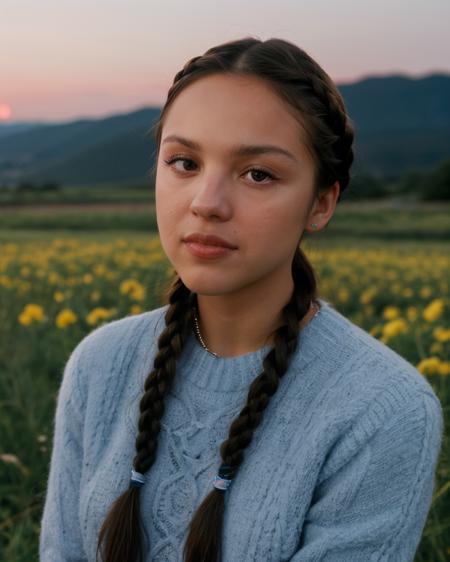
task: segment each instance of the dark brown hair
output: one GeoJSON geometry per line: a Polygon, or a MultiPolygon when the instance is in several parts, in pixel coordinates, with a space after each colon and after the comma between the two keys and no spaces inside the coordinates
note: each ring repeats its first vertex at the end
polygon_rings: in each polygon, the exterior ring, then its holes
{"type": "MultiPolygon", "coordinates": [[[[329,188],[338,180],[340,189],[338,201],[349,182],[353,153],[354,130],[337,87],[321,67],[301,48],[285,40],[273,38],[264,41],[249,37],[211,47],[202,55],[191,58],[176,75],[159,118],[154,127],[156,134],[156,150],[158,155],[165,114],[175,98],[185,87],[201,77],[215,73],[225,73],[258,77],[266,81],[285,102],[306,132],[306,143],[316,163],[314,191],[316,195],[329,188]]],[[[221,466],[218,473],[227,478],[235,477],[244,458],[244,452],[259,425],[266,407],[288,368],[290,359],[298,344],[299,324],[308,311],[311,301],[317,298],[317,284],[313,268],[301,249],[297,246],[292,265],[294,290],[290,300],[281,311],[283,323],[274,333],[274,344],[263,360],[262,373],[250,384],[246,405],[230,426],[228,438],[220,446],[221,466]]],[[[139,404],[140,413],[133,469],[145,474],[155,462],[160,424],[164,411],[164,401],[176,374],[176,363],[193,328],[193,308],[197,306],[196,295],[187,288],[176,273],[167,291],[168,306],[165,316],[165,327],[159,337],[153,368],[145,381],[144,392],[139,404]]],[[[139,499],[140,488],[131,486],[114,501],[100,530],[97,551],[105,562],[135,562],[142,560],[143,552],[139,499]]],[[[211,486],[211,490],[198,507],[191,521],[184,551],[184,562],[216,562],[220,560],[222,525],[225,492],[211,486]]]]}

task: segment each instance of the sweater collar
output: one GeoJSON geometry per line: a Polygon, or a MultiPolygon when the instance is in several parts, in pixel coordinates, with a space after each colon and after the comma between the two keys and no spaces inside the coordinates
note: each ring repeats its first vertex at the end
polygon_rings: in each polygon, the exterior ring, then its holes
{"type": "MultiPolygon", "coordinates": [[[[240,392],[248,387],[251,383],[262,371],[263,360],[272,346],[267,345],[255,351],[234,357],[215,357],[203,348],[192,330],[186,342],[181,356],[178,361],[177,368],[188,374],[189,383],[201,389],[220,392],[240,392]]],[[[296,369],[306,366],[321,350],[326,351],[328,338],[323,339],[322,335],[333,315],[333,306],[322,298],[318,298],[321,308],[318,314],[309,321],[300,332],[299,343],[289,364],[295,364],[296,369]]]]}

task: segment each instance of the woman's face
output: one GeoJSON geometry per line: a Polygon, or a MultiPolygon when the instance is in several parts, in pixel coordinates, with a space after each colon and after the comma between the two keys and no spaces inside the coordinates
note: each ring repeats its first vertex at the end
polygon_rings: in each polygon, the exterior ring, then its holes
{"type": "Polygon", "coordinates": [[[216,74],[201,78],[188,86],[177,96],[165,117],[157,166],[155,190],[157,221],[162,246],[168,258],[186,286],[198,294],[223,295],[258,286],[270,287],[278,280],[291,281],[291,263],[313,203],[314,163],[304,144],[304,132],[283,101],[259,78],[216,74]],[[221,237],[236,247],[221,256],[210,259],[193,254],[183,239],[192,233],[210,234],[221,237]],[[262,148],[269,145],[275,149],[262,148]]]}

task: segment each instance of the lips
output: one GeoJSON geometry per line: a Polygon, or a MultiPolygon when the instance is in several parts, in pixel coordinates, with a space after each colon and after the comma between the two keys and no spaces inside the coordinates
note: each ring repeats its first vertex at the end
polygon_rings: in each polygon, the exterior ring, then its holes
{"type": "Polygon", "coordinates": [[[184,242],[193,242],[202,244],[210,246],[216,246],[228,248],[232,249],[236,249],[237,247],[229,242],[217,236],[213,235],[198,233],[193,233],[183,239],[184,242]]]}

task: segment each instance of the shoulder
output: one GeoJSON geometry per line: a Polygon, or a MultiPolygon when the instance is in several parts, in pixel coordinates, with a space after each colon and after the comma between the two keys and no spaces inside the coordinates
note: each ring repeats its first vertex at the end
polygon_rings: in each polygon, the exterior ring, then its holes
{"type": "Polygon", "coordinates": [[[436,459],[441,446],[444,427],[443,407],[430,382],[411,363],[343,315],[330,303],[326,303],[321,323],[316,324],[315,336],[321,343],[320,350],[322,355],[310,365],[316,365],[318,382],[314,404],[318,418],[317,425],[325,431],[327,444],[333,449],[324,477],[361,448],[363,444],[369,442],[374,446],[381,442],[387,445],[395,437],[417,460],[422,455],[428,454],[436,459]],[[327,350],[335,350],[333,362],[328,359],[327,350]]]}
{"type": "Polygon", "coordinates": [[[145,333],[155,335],[159,326],[164,324],[164,314],[167,309],[167,305],[162,307],[134,315],[127,316],[104,323],[90,332],[80,341],[75,349],[84,356],[89,356],[93,353],[102,359],[114,352],[125,343],[138,339],[145,333]]]}
{"type": "Polygon", "coordinates": [[[428,416],[433,417],[437,425],[442,425],[443,413],[441,402],[429,380],[411,363],[407,359],[351,321],[327,301],[322,301],[324,305],[320,321],[316,323],[310,333],[313,338],[316,357],[311,364],[312,369],[316,369],[318,382],[317,395],[329,418],[342,422],[343,427],[347,427],[368,410],[373,410],[371,415],[385,419],[402,412],[413,422],[414,415],[426,410],[428,416]]]}
{"type": "Polygon", "coordinates": [[[111,373],[118,376],[128,368],[134,355],[138,352],[140,348],[144,348],[150,353],[152,349],[156,347],[158,335],[165,325],[164,318],[168,305],[135,315],[127,316],[107,322],[94,329],[83,337],[72,351],[67,362],[66,370],[76,370],[80,394],[85,394],[88,386],[103,386],[105,381],[103,379],[111,373]]]}
{"type": "MultiPolygon", "coordinates": [[[[377,388],[393,386],[401,386],[414,392],[422,392],[436,398],[433,387],[427,379],[413,364],[390,347],[370,334],[341,313],[333,304],[326,301],[321,301],[325,304],[323,321],[321,327],[326,344],[340,350],[340,366],[348,371],[348,378],[368,388],[377,388]]],[[[322,350],[327,349],[322,344],[322,350]]]]}

